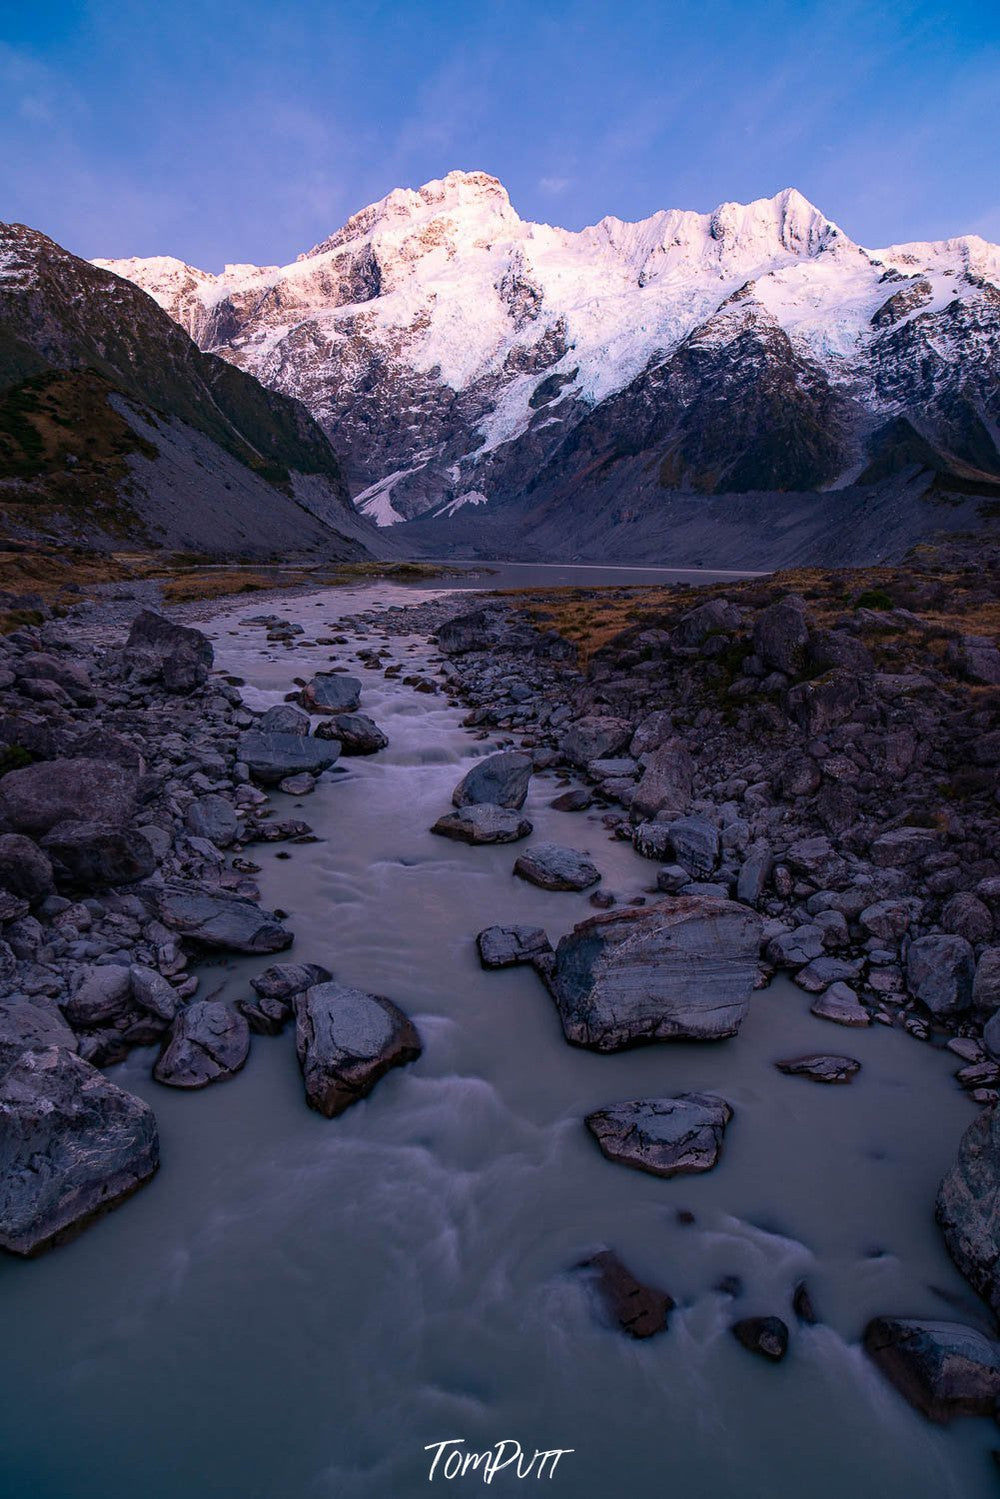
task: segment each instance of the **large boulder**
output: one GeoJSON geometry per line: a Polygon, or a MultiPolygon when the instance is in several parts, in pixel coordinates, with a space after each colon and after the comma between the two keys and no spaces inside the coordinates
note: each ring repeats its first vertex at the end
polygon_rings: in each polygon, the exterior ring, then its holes
{"type": "Polygon", "coordinates": [[[339,1114],[371,1091],[377,1081],[391,1068],[413,1062],[421,1053],[420,1037],[410,1019],[388,999],[331,981],[314,985],[295,996],[297,1050],[309,1105],[329,1118],[339,1114]]]}
{"type": "Polygon", "coordinates": [[[454,617],[442,623],[437,629],[436,636],[439,647],[446,655],[459,655],[488,648],[496,638],[499,632],[501,616],[497,609],[481,608],[454,617]]]}
{"type": "Polygon", "coordinates": [[[866,1352],[906,1399],[927,1417],[935,1422],[948,1422],[955,1414],[992,1415],[1000,1397],[1000,1345],[976,1330],[954,1323],[879,1316],[868,1324],[863,1339],[866,1352]]]}
{"type": "Polygon", "coordinates": [[[674,1096],[618,1103],[588,1115],[585,1122],[607,1158],[664,1178],[710,1170],[717,1163],[721,1150],[725,1128],[732,1117],[732,1108],[723,1098],[709,1094],[683,1094],[674,1096]]]}
{"type": "Polygon", "coordinates": [[[73,1051],[77,1051],[77,1040],[58,1010],[24,999],[2,999],[0,1003],[0,1075],[4,1074],[26,1051],[37,1051],[56,1046],[73,1051]]]}
{"type": "Polygon", "coordinates": [[[193,884],[175,882],[165,886],[158,896],[158,912],[161,922],[178,934],[207,947],[249,953],[265,954],[283,950],[291,945],[294,936],[274,915],[247,899],[219,892],[210,893],[193,884]]]}
{"type": "Polygon", "coordinates": [[[42,899],[53,891],[54,879],[51,861],[33,840],[19,834],[0,834],[0,887],[31,902],[42,899]]]}
{"type": "Polygon", "coordinates": [[[790,594],[772,604],[759,615],[754,625],[753,638],[755,652],[764,665],[794,677],[801,668],[809,635],[809,620],[804,600],[796,595],[790,594]]]}
{"type": "Polygon", "coordinates": [[[130,967],[120,964],[87,965],[77,970],[70,995],[61,1004],[63,1012],[72,1026],[84,1030],[96,1028],[125,1015],[131,1006],[132,986],[130,967]]]}
{"type": "Polygon", "coordinates": [[[339,713],[331,720],[326,720],[317,727],[317,736],[338,740],[341,752],[344,756],[359,756],[377,753],[388,746],[388,735],[367,715],[359,713],[339,713]]]}
{"type": "Polygon", "coordinates": [[[317,774],[334,764],[338,757],[340,748],[338,740],[319,739],[315,736],[284,732],[264,732],[249,730],[240,735],[237,745],[237,758],[246,764],[253,779],[264,785],[274,785],[291,776],[303,772],[317,774]]]}
{"type": "Polygon", "coordinates": [[[94,822],[119,826],[130,820],[135,808],[139,779],[131,769],[113,762],[81,757],[47,761],[9,772],[0,779],[0,824],[16,831],[34,836],[40,835],[64,821],[94,822]]]}
{"type": "Polygon", "coordinates": [[[509,751],[491,755],[475,762],[453,791],[452,802],[457,807],[486,803],[510,810],[518,810],[524,805],[533,768],[531,757],[517,752],[509,751]]]}
{"type": "Polygon", "coordinates": [[[201,1088],[212,1082],[232,1076],[243,1067],[249,1054],[250,1034],[247,1018],[225,1003],[206,1000],[192,1003],[179,1011],[173,1024],[165,1049],[155,1066],[153,1074],[157,1081],[172,1087],[191,1089],[201,1088]]]}
{"type": "Polygon", "coordinates": [[[971,1006],[975,969],[974,952],[968,941],[961,936],[933,934],[912,941],[907,954],[906,977],[910,993],[936,1015],[950,1015],[963,1012],[971,1006]]]}
{"type": "Polygon", "coordinates": [[[360,680],[346,674],[334,673],[318,673],[302,688],[301,702],[310,712],[320,714],[337,714],[351,712],[359,706],[362,688],[360,680]]]}
{"type": "Polygon", "coordinates": [[[601,880],[600,872],[586,853],[546,841],[530,848],[516,858],[513,872],[517,876],[543,889],[555,891],[583,891],[601,880]]]}
{"type": "Polygon", "coordinates": [[[945,1175],[938,1192],[936,1214],[953,1260],[969,1281],[991,1306],[996,1314],[1000,1316],[1000,1108],[994,1107],[981,1113],[967,1129],[960,1143],[956,1160],[945,1175]]]}
{"type": "Polygon", "coordinates": [[[565,758],[575,765],[583,767],[595,760],[613,756],[626,749],[632,737],[632,725],[627,721],[611,717],[587,716],[574,723],[562,738],[560,748],[565,758]]]}
{"type": "Polygon", "coordinates": [[[50,859],[58,885],[87,889],[133,883],[151,876],[156,867],[156,858],[148,840],[138,829],[97,822],[66,821],[60,823],[41,839],[42,846],[50,859]]]}
{"type": "Polygon", "coordinates": [[[578,925],[558,943],[554,969],[549,981],[568,1041],[601,1051],[614,1051],[638,1043],[675,1039],[715,1039],[736,1035],[746,1013],[756,978],[761,919],[746,906],[718,898],[688,895],[652,907],[602,912],[578,925]]]}
{"type": "Polygon", "coordinates": [[[147,1104],[124,1091],[66,1047],[54,1046],[24,1052],[0,1080],[0,1247],[21,1255],[30,1255],[50,1245],[126,1197],[154,1173],[158,1164],[158,1135],[154,1114],[147,1104]]]}
{"type": "Polygon", "coordinates": [[[198,630],[177,624],[151,611],[143,611],[134,620],[123,654],[124,663],[130,671],[144,680],[160,680],[168,691],[178,693],[189,692],[205,684],[215,656],[210,641],[198,630]]]}
{"type": "Polygon", "coordinates": [[[221,849],[229,847],[236,838],[238,830],[238,818],[233,804],[217,793],[205,793],[190,804],[185,814],[185,825],[192,835],[208,840],[221,849]]]}
{"type": "Polygon", "coordinates": [[[672,821],[669,825],[670,840],[675,860],[695,878],[707,877],[712,873],[718,861],[720,842],[719,832],[716,826],[706,818],[697,816],[687,816],[672,821]]]}
{"type": "Polygon", "coordinates": [[[480,803],[463,807],[438,819],[431,829],[432,833],[474,845],[515,842],[531,834],[533,824],[519,813],[488,803],[480,803]]]}
{"type": "Polygon", "coordinates": [[[678,818],[687,812],[692,796],[693,764],[690,753],[680,738],[666,742],[648,756],[644,772],[637,786],[630,808],[634,820],[678,818]]]}
{"type": "Polygon", "coordinates": [[[277,733],[304,736],[310,733],[310,720],[308,715],[289,703],[281,703],[273,706],[265,711],[257,722],[256,727],[259,732],[266,734],[277,733]]]}

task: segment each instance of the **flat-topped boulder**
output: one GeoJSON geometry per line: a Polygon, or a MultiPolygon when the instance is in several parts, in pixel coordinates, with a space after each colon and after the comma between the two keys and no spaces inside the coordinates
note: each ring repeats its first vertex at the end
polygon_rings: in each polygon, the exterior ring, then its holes
{"type": "Polygon", "coordinates": [[[295,995],[296,1043],[308,1104],[327,1117],[334,1117],[368,1094],[389,1069],[415,1061],[423,1050],[417,1030],[406,1014],[387,998],[331,981],[315,985],[295,995]]]}
{"type": "Polygon", "coordinates": [[[488,803],[480,803],[459,808],[439,818],[430,831],[441,836],[475,845],[515,842],[531,834],[533,827],[532,823],[518,812],[488,803]]]}
{"type": "Polygon", "coordinates": [[[295,733],[249,730],[240,735],[237,745],[237,758],[246,764],[253,779],[263,785],[274,785],[291,776],[305,772],[316,775],[336,762],[340,752],[339,740],[295,733]]]}
{"type": "Polygon", "coordinates": [[[281,703],[272,706],[263,713],[255,726],[259,732],[268,734],[273,733],[294,734],[302,736],[308,735],[310,731],[310,717],[290,703],[281,703]]]}
{"type": "Polygon", "coordinates": [[[1000,1344],[974,1329],[951,1322],[883,1316],[870,1321],[865,1331],[863,1345],[870,1358],[906,1399],[932,1421],[945,1423],[957,1414],[992,1415],[1000,1398],[1000,1344]]]}
{"type": "Polygon", "coordinates": [[[586,852],[547,842],[538,844],[519,855],[514,865],[515,875],[543,889],[554,891],[582,891],[598,883],[601,878],[600,872],[586,852]]]}
{"type": "Polygon", "coordinates": [[[540,927],[522,926],[501,926],[497,925],[483,930],[477,935],[477,948],[482,966],[488,969],[501,968],[531,962],[552,952],[551,944],[544,930],[540,927]]]}
{"type": "Polygon", "coordinates": [[[155,1115],[146,1103],[128,1093],[66,1047],[60,1045],[25,1051],[0,1079],[0,1247],[20,1255],[31,1255],[53,1244],[126,1197],[154,1173],[160,1160],[155,1115]]]}
{"type": "Polygon", "coordinates": [[[861,1069],[861,1063],[854,1058],[831,1054],[811,1054],[775,1061],[776,1068],[784,1074],[804,1077],[819,1083],[832,1084],[847,1084],[861,1069]]]}
{"type": "Polygon", "coordinates": [[[164,1051],[153,1069],[154,1079],[168,1086],[187,1089],[201,1088],[212,1082],[232,1076],[243,1067],[249,1054],[250,1034],[248,1022],[244,1016],[222,1001],[194,1001],[177,1013],[164,1051]]]}
{"type": "Polygon", "coordinates": [[[361,700],[362,684],[359,679],[343,673],[331,672],[316,674],[303,688],[300,695],[303,706],[311,713],[324,714],[337,714],[351,712],[357,708],[361,700]]]}
{"type": "Polygon", "coordinates": [[[677,1039],[711,1040],[736,1035],[746,1014],[757,975],[761,920],[755,912],[734,902],[712,897],[686,896],[642,908],[615,909],[588,918],[560,940],[549,984],[569,1042],[601,1051],[614,1051],[639,1043],[677,1039]]]}
{"type": "Polygon", "coordinates": [[[1000,1107],[983,1110],[968,1127],[960,1142],[957,1157],[943,1179],[937,1196],[936,1215],[952,1258],[966,1278],[1000,1317],[1000,1107]]]}
{"type": "Polygon", "coordinates": [[[164,886],[158,897],[159,920],[178,934],[207,947],[241,952],[266,954],[283,950],[291,945],[294,936],[274,915],[248,899],[219,892],[208,893],[196,885],[174,882],[164,886]]]}
{"type": "Polygon", "coordinates": [[[452,800],[456,807],[485,803],[511,810],[520,810],[524,805],[533,768],[533,761],[526,755],[512,750],[491,755],[475,762],[453,791],[452,800]]]}
{"type": "Polygon", "coordinates": [[[732,1109],[726,1100],[711,1094],[692,1093],[618,1103],[592,1113],[585,1120],[606,1158],[661,1177],[704,1172],[715,1166],[721,1151],[725,1128],[732,1117],[732,1109]]]}

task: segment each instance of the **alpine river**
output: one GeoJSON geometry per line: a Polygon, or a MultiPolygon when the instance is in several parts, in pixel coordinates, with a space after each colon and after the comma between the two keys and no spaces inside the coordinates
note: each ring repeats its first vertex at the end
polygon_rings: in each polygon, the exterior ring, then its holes
{"type": "MultiPolygon", "coordinates": [[[[461,728],[462,710],[356,665],[355,646],[383,645],[379,629],[334,650],[303,643],[338,630],[337,618],[416,596],[398,585],[375,584],[227,608],[208,624],[220,667],[245,679],[248,704],[267,707],[333,656],[364,680],[362,708],[387,730],[391,746],[376,757],[344,760],[301,804],[276,794],[277,814],[305,817],[320,838],[315,844],[254,846],[264,904],[288,911],[296,960],[324,963],[344,982],[393,997],[417,1022],[425,1047],[418,1063],[385,1076],[368,1099],[331,1121],[306,1108],[292,1035],[254,1038],[250,1062],[237,1078],[189,1095],[151,1081],[152,1052],[137,1052],[111,1076],[153,1104],[161,1127],[162,1167],[152,1183],[73,1242],[37,1260],[0,1262],[0,1491],[8,1499],[414,1499],[427,1493],[434,1444],[462,1439],[466,1453],[517,1440],[527,1452],[570,1449],[549,1477],[499,1471],[489,1490],[507,1495],[538,1487],[569,1499],[970,1499],[994,1492],[990,1422],[966,1420],[940,1430],[919,1418],[869,1364],[858,1339],[870,1316],[887,1313],[982,1323],[983,1311],[947,1256],[932,1217],[936,1187],[973,1112],[953,1079],[956,1058],[887,1028],[845,1032],[809,1014],[809,998],[785,979],[756,994],[739,1038],[720,1043],[662,1045],[605,1057],[567,1046],[552,1002],[531,970],[481,971],[474,935],[495,921],[541,923],[553,939],[592,912],[586,894],[544,893],[512,877],[514,848],[461,846],[428,833],[472,757],[494,747],[461,728]],[[735,1108],[719,1167],[701,1177],[664,1181],[605,1161],[581,1121],[595,1107],[625,1099],[705,1089],[722,1094],[735,1108]],[[638,1343],[608,1325],[576,1263],[604,1245],[679,1302],[666,1334],[638,1343]],[[864,1068],[850,1088],[826,1088],[775,1072],[776,1055],[829,1049],[856,1054],[864,1068]],[[737,1345],[728,1324],[755,1313],[778,1313],[792,1328],[788,1358],[772,1367],[737,1345]],[[240,617],[275,608],[307,628],[294,647],[271,646],[240,617]],[[789,1309],[792,1289],[806,1278],[822,1323],[800,1327],[789,1309]]],[[[625,898],[648,891],[656,867],[607,834],[596,814],[555,812],[556,777],[535,775],[527,808],[535,835],[590,850],[608,889],[625,898]]],[[[239,997],[264,958],[202,964],[200,994],[239,997]]],[[[484,1469],[450,1481],[439,1464],[431,1492],[479,1493],[484,1469]]],[[[434,656],[422,637],[385,641],[414,670],[434,656]]],[[[526,578],[530,582],[601,581],[613,575],[562,569],[526,578]]]]}

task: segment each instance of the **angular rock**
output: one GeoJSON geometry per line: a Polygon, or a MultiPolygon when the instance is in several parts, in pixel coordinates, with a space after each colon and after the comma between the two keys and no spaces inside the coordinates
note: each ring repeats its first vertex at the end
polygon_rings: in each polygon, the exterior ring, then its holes
{"type": "Polygon", "coordinates": [[[78,971],[71,996],[61,1004],[63,1012],[73,1028],[91,1029],[124,1015],[130,1007],[132,993],[130,968],[119,964],[84,966],[78,971]]]}
{"type": "Polygon", "coordinates": [[[467,612],[442,623],[437,630],[437,641],[441,651],[448,655],[457,655],[488,649],[499,633],[501,618],[499,610],[483,608],[467,612]]]}
{"type": "Polygon", "coordinates": [[[794,678],[801,668],[809,635],[808,616],[804,600],[797,595],[789,594],[766,608],[757,618],[754,625],[753,638],[755,653],[765,665],[794,678]]]}
{"type": "Polygon", "coordinates": [[[81,887],[88,889],[132,883],[148,878],[156,869],[156,859],[148,840],[135,828],[124,828],[113,824],[63,821],[44,836],[41,843],[52,864],[57,881],[61,886],[81,887]]]}
{"type": "Polygon", "coordinates": [[[594,1271],[597,1290],[607,1310],[624,1332],[638,1339],[650,1337],[666,1329],[670,1312],[677,1304],[668,1293],[639,1281],[612,1250],[603,1250],[581,1262],[580,1268],[594,1271]]]}
{"type": "Polygon", "coordinates": [[[247,1019],[225,1003],[206,1000],[196,1001],[181,1009],[175,1018],[166,1047],[153,1069],[154,1079],[168,1086],[187,1089],[196,1089],[233,1075],[243,1067],[249,1054],[250,1034],[247,1019]]]}
{"type": "Polygon", "coordinates": [[[717,827],[705,818],[694,816],[687,816],[669,822],[669,833],[676,861],[687,869],[695,878],[711,875],[718,861],[720,840],[717,827]]]}
{"type": "Polygon", "coordinates": [[[975,1330],[955,1323],[880,1316],[867,1324],[863,1340],[866,1353],[906,1399],[932,1421],[946,1423],[956,1414],[991,1415],[1000,1399],[1000,1345],[975,1330]]]}
{"type": "Polygon", "coordinates": [[[501,752],[477,761],[453,790],[452,803],[457,807],[486,803],[510,810],[518,810],[524,805],[534,764],[528,756],[515,752],[501,752]]]}
{"type": "Polygon", "coordinates": [[[901,827],[882,835],[874,840],[869,851],[870,861],[880,868],[901,868],[920,861],[937,851],[940,839],[932,830],[914,827],[901,827]]]}
{"type": "Polygon", "coordinates": [[[387,747],[389,739],[382,729],[368,716],[360,713],[339,713],[332,719],[319,724],[316,736],[334,738],[339,741],[342,754],[346,756],[372,755],[387,747]]]}
{"type": "Polygon", "coordinates": [[[390,1000],[330,981],[313,986],[295,996],[296,1044],[309,1106],[332,1118],[369,1093],[380,1078],[392,1068],[412,1062],[422,1053],[420,1038],[410,1019],[390,1000]]]}
{"type": "Polygon", "coordinates": [[[991,1011],[1000,1008],[1000,947],[993,946],[985,949],[981,952],[976,968],[973,986],[973,1006],[982,1011],[991,1011]]]}
{"type": "Polygon", "coordinates": [[[905,901],[883,900],[865,907],[860,913],[859,922],[872,935],[884,941],[897,941],[904,936],[909,927],[911,916],[910,905],[905,901]]]}
{"type": "Polygon", "coordinates": [[[946,903],[941,914],[941,926],[945,932],[963,937],[970,943],[980,943],[988,940],[993,934],[993,919],[988,906],[971,892],[961,891],[952,896],[946,903]]]}
{"type": "Polygon", "coordinates": [[[24,1052],[0,1081],[0,1247],[20,1255],[31,1255],[55,1243],[130,1194],[154,1173],[158,1164],[158,1133],[150,1106],[122,1090],[66,1047],[55,1046],[24,1052]]]}
{"type": "Polygon", "coordinates": [[[843,982],[836,982],[815,1000],[810,1008],[814,1015],[848,1027],[867,1027],[870,1023],[870,1017],[858,999],[855,991],[843,982]]]}
{"type": "Polygon", "coordinates": [[[725,1128],[732,1117],[732,1108],[724,1099],[710,1094],[692,1093],[620,1103],[590,1114],[585,1122],[607,1158],[664,1178],[710,1170],[716,1163],[721,1151],[725,1128]]]}
{"type": "Polygon", "coordinates": [[[589,888],[601,880],[600,872],[584,852],[552,843],[539,843],[518,856],[514,866],[514,874],[541,888],[554,891],[579,891],[589,888]]]}
{"type": "Polygon", "coordinates": [[[587,716],[574,723],[563,737],[560,746],[564,757],[572,764],[583,769],[590,761],[618,754],[629,745],[632,735],[632,726],[627,721],[609,717],[587,716]]]}
{"type": "Polygon", "coordinates": [[[172,622],[150,611],[142,611],[133,622],[123,655],[126,666],[145,680],[160,679],[168,692],[187,693],[205,684],[215,656],[210,641],[199,631],[172,622]]]}
{"type": "Polygon", "coordinates": [[[761,924],[757,914],[731,901],[701,897],[682,897],[653,907],[620,909],[595,915],[574,928],[558,944],[554,971],[549,982],[569,1042],[601,1051],[614,1051],[637,1043],[676,1039],[714,1039],[735,1035],[746,1013],[756,976],[761,924]]]}
{"type": "Polygon", "coordinates": [[[330,714],[350,713],[359,706],[362,687],[360,680],[345,674],[335,673],[318,673],[301,691],[301,702],[311,713],[330,714]]]}
{"type": "Polygon", "coordinates": [[[956,1160],[943,1178],[937,1197],[936,1214],[951,1256],[962,1273],[990,1305],[996,1315],[1000,1315],[1000,1109],[995,1107],[983,1111],[970,1125],[961,1139],[956,1160]]]}
{"type": "Polygon", "coordinates": [[[252,777],[262,785],[276,785],[282,780],[294,774],[305,772],[315,775],[335,763],[339,755],[339,740],[322,740],[315,736],[305,736],[295,733],[262,733],[252,729],[240,735],[237,747],[237,758],[247,765],[252,777]]]}
{"type": "Polygon", "coordinates": [[[19,834],[2,834],[0,838],[0,886],[32,903],[42,899],[53,891],[54,883],[51,861],[33,840],[19,834]]]}
{"type": "Polygon", "coordinates": [[[731,1331],[743,1347],[773,1362],[779,1362],[786,1356],[788,1344],[788,1329],[783,1320],[775,1316],[762,1316],[743,1319],[733,1324],[731,1331]]]}
{"type": "Polygon", "coordinates": [[[237,1008],[246,1018],[252,1030],[261,1034],[278,1035],[293,1013],[294,996],[311,986],[329,981],[333,976],[326,968],[315,964],[278,964],[270,967],[249,980],[256,996],[254,1000],[244,999],[237,1001],[237,1008]]]}
{"type": "Polygon", "coordinates": [[[39,1051],[51,1047],[60,1047],[72,1051],[77,1051],[77,1040],[58,1009],[23,999],[14,1000],[2,999],[0,1003],[0,1077],[27,1051],[39,1051]]]}
{"type": "Polygon", "coordinates": [[[63,821],[90,822],[119,825],[128,821],[135,808],[138,780],[134,772],[116,763],[80,757],[42,762],[9,772],[0,779],[0,822],[9,828],[35,836],[43,834],[63,821]]]}
{"type": "Polygon", "coordinates": [[[310,717],[288,702],[273,706],[265,711],[257,722],[256,727],[257,731],[263,734],[292,734],[304,737],[310,733],[310,717]]]}
{"type": "Polygon", "coordinates": [[[809,993],[821,993],[835,983],[846,983],[856,978],[861,971],[862,965],[860,961],[845,960],[825,954],[812,960],[794,974],[794,982],[809,993]]]}
{"type": "Polygon", "coordinates": [[[157,970],[140,965],[132,965],[129,969],[132,999],[144,1010],[167,1023],[173,1022],[179,1003],[176,990],[157,970]]]}
{"type": "Polygon", "coordinates": [[[758,905],[770,878],[774,863],[773,852],[769,844],[761,841],[752,846],[740,869],[736,889],[736,900],[754,907],[758,905]]]}
{"type": "Polygon", "coordinates": [[[208,947],[248,953],[270,953],[286,949],[293,942],[293,934],[273,915],[249,900],[222,893],[208,893],[196,886],[178,882],[164,886],[158,897],[159,916],[164,925],[181,935],[208,947]]]}
{"type": "Polygon", "coordinates": [[[431,832],[455,840],[475,845],[514,842],[531,834],[534,825],[517,812],[487,803],[480,803],[461,807],[454,812],[441,817],[431,828],[431,832]]]}
{"type": "Polygon", "coordinates": [[[477,947],[482,967],[489,969],[501,968],[531,962],[543,955],[552,953],[551,944],[543,928],[524,926],[498,926],[483,929],[477,936],[477,947]]]}
{"type": "Polygon", "coordinates": [[[827,1084],[847,1084],[861,1069],[861,1063],[851,1057],[829,1054],[812,1054],[776,1061],[774,1065],[781,1072],[789,1075],[802,1076],[814,1081],[827,1084]]]}
{"type": "Polygon", "coordinates": [[[793,930],[780,933],[768,942],[766,949],[767,960],[776,967],[789,968],[801,967],[822,955],[824,950],[823,931],[819,925],[803,924],[793,930]]]}
{"type": "Polygon", "coordinates": [[[919,938],[910,944],[906,964],[906,980],[910,993],[936,1015],[949,1015],[965,1012],[972,1003],[975,962],[973,950],[967,940],[959,936],[934,934],[919,938]]]}
{"type": "Polygon", "coordinates": [[[233,805],[223,797],[214,793],[208,793],[197,798],[188,808],[185,814],[185,823],[188,831],[196,836],[208,839],[219,848],[227,848],[237,838],[238,818],[233,805]]]}
{"type": "Polygon", "coordinates": [[[645,770],[637,786],[630,810],[636,820],[679,817],[686,813],[692,797],[693,764],[689,750],[683,740],[677,739],[663,744],[648,757],[645,770]]]}

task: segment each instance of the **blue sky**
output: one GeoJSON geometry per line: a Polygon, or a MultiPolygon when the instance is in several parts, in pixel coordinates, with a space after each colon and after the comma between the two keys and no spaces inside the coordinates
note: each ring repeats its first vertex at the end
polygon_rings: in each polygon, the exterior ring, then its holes
{"type": "Polygon", "coordinates": [[[727,199],[747,200],[793,184],[866,245],[975,232],[1000,241],[1000,5],[997,0],[742,0],[577,0],[348,0],[142,0],[0,0],[0,218],[29,222],[84,256],[171,253],[214,271],[225,261],[284,262],[326,236],[351,213],[398,185],[415,186],[454,167],[488,170],[503,179],[521,216],[577,228],[610,213],[638,219],[661,207],[710,208],[727,199]]]}

